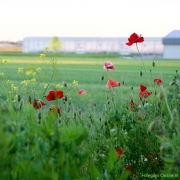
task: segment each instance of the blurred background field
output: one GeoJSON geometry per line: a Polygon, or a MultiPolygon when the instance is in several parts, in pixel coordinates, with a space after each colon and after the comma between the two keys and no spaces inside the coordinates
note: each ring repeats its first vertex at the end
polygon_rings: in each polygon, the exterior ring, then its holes
{"type": "MultiPolygon", "coordinates": [[[[139,85],[143,84],[147,86],[147,90],[153,92],[155,85],[151,84],[154,78],[161,78],[164,82],[163,86],[166,88],[169,87],[169,84],[176,72],[176,70],[180,71],[179,61],[175,60],[170,60],[154,59],[155,67],[152,67],[153,59],[144,60],[146,71],[142,68],[142,60],[138,59],[126,59],[126,57],[121,57],[111,54],[108,55],[104,54],[80,54],[82,55],[74,54],[50,54],[50,56],[42,60],[40,58],[38,53],[29,53],[25,54],[19,53],[1,53],[0,58],[8,61],[7,65],[1,67],[0,71],[4,73],[4,77],[1,77],[1,84],[3,85],[9,79],[19,90],[19,94],[23,94],[26,98],[27,96],[26,92],[22,89],[23,85],[20,83],[25,80],[36,78],[36,81],[29,89],[36,87],[31,95],[37,99],[42,97],[42,93],[44,90],[44,84],[48,83],[52,74],[52,68],[49,62],[52,56],[57,62],[57,73],[54,77],[47,92],[52,89],[54,89],[57,84],[63,85],[63,82],[66,82],[68,86],[67,96],[72,98],[75,107],[84,110],[93,108],[93,102],[95,101],[97,105],[95,110],[101,112],[108,100],[106,98],[111,91],[106,88],[107,78],[105,73],[104,80],[101,80],[101,76],[107,71],[102,68],[105,61],[111,61],[117,70],[108,72],[108,77],[120,82],[120,87],[114,89],[116,105],[120,108],[123,101],[130,102],[130,96],[133,95],[135,101],[140,102],[138,95],[139,91],[139,85]],[[31,75],[26,75],[26,72],[30,66],[35,72],[37,68],[41,68],[41,72],[35,76],[31,75]],[[88,90],[89,94],[78,95],[77,92],[78,89],[84,89],[88,90]],[[75,80],[78,81],[79,86],[73,86],[72,82],[75,80]],[[23,68],[23,74],[18,74],[18,68],[23,68]],[[142,78],[139,74],[142,69],[142,78]],[[124,84],[121,82],[124,81],[124,84]]],[[[9,93],[5,89],[6,87],[1,85],[0,93],[3,94],[9,93]]],[[[153,100],[153,96],[150,96],[149,101],[153,100]]],[[[63,87],[62,90],[67,91],[63,87]]],[[[62,110],[63,108],[63,102],[62,104],[62,110]]]]}

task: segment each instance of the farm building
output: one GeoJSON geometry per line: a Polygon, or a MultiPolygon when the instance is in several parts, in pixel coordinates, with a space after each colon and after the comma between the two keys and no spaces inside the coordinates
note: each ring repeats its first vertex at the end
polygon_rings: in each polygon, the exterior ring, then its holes
{"type": "MultiPolygon", "coordinates": [[[[62,43],[62,48],[58,50],[59,52],[66,53],[75,53],[79,54],[90,53],[113,53],[124,54],[137,53],[137,51],[136,46],[128,46],[124,43],[126,43],[128,38],[124,37],[58,37],[58,38],[62,43]]],[[[22,50],[24,53],[31,52],[43,52],[45,47],[47,47],[52,38],[53,37],[27,37],[23,39],[23,43],[22,50]]],[[[161,54],[163,53],[163,49],[162,38],[154,38],[148,37],[150,38],[145,38],[144,42],[138,44],[139,49],[142,54],[161,54]]]]}
{"type": "Polygon", "coordinates": [[[163,38],[164,49],[163,58],[168,59],[180,59],[180,30],[175,30],[171,32],[168,35],[163,38]]]}

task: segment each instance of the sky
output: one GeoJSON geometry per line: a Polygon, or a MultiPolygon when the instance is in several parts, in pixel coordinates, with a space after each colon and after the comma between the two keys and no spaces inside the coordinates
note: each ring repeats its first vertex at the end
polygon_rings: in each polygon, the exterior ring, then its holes
{"type": "Polygon", "coordinates": [[[50,37],[54,36],[63,37],[128,37],[133,33],[141,34],[145,37],[164,37],[173,30],[180,30],[180,0],[0,0],[0,41],[16,41],[23,40],[24,37],[32,36],[41,37],[50,37]]]}

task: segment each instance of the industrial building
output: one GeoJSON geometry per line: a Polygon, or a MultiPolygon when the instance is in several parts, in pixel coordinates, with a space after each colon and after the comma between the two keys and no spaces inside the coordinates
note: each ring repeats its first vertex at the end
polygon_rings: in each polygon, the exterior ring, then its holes
{"type": "MultiPolygon", "coordinates": [[[[135,45],[129,46],[126,45],[127,39],[129,38],[125,37],[58,37],[58,38],[62,43],[62,48],[58,50],[59,52],[64,53],[75,53],[79,54],[90,53],[111,53],[126,54],[137,53],[137,49],[135,45]]],[[[25,37],[23,40],[22,48],[22,52],[26,53],[31,52],[43,52],[45,47],[46,47],[50,44],[49,43],[53,37],[25,37]]],[[[145,41],[142,43],[138,43],[139,50],[141,54],[143,54],[158,55],[163,53],[163,49],[162,38],[160,37],[145,37],[145,41]]]]}
{"type": "Polygon", "coordinates": [[[164,45],[164,49],[163,58],[166,59],[180,59],[180,30],[174,30],[171,32],[166,36],[162,39],[162,41],[164,45]]]}

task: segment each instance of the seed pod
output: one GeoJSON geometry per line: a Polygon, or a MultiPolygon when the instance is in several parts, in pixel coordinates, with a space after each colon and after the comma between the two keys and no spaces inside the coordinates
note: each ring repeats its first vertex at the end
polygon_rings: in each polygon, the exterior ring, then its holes
{"type": "Polygon", "coordinates": [[[81,115],[81,111],[82,112],[80,108],[78,113],[80,114],[78,115],[81,115]]]}
{"type": "Polygon", "coordinates": [[[152,65],[154,68],[155,66],[155,62],[153,60],[152,65]]]}
{"type": "Polygon", "coordinates": [[[142,71],[140,71],[140,75],[142,78],[142,71]]]}
{"type": "Polygon", "coordinates": [[[65,103],[67,100],[67,96],[65,96],[64,99],[65,103]]]}
{"type": "Polygon", "coordinates": [[[29,96],[28,99],[29,102],[31,102],[31,96],[29,96]]]}
{"type": "Polygon", "coordinates": [[[67,83],[65,82],[63,83],[64,87],[67,87],[67,83]]]}
{"type": "Polygon", "coordinates": [[[19,94],[17,99],[19,103],[21,100],[21,98],[19,94]]]}
{"type": "Polygon", "coordinates": [[[157,123],[154,121],[153,121],[149,124],[148,128],[148,132],[151,132],[155,130],[156,126],[157,123]]]}
{"type": "Polygon", "coordinates": [[[101,78],[102,82],[104,79],[104,75],[102,75],[101,78]]]}

